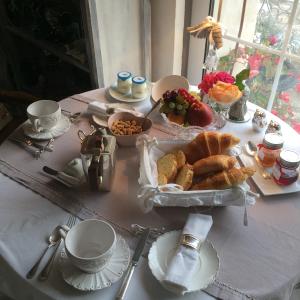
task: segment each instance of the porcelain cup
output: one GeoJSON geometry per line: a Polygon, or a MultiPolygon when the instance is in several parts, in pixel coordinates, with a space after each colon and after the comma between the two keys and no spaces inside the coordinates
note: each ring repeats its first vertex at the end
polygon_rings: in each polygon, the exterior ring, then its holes
{"type": "Polygon", "coordinates": [[[88,219],[77,224],[66,232],[60,228],[60,233],[64,239],[66,253],[72,264],[81,270],[87,273],[95,273],[102,269],[107,263],[111,257],[115,248],[116,240],[116,235],[115,231],[111,225],[104,221],[93,219],[88,219]]]}
{"type": "Polygon", "coordinates": [[[54,127],[56,126],[59,121],[61,117],[61,109],[59,105],[56,101],[50,100],[40,100],[30,104],[27,108],[27,114],[30,121],[32,125],[34,130],[37,132],[45,131],[49,131],[54,127]]]}

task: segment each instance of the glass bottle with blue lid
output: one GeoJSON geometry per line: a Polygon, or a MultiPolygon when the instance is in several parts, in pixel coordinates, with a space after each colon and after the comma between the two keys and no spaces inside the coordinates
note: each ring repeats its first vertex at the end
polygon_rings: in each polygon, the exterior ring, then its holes
{"type": "Polygon", "coordinates": [[[131,91],[132,79],[132,75],[130,72],[126,71],[122,71],[117,74],[117,88],[118,92],[122,93],[123,94],[129,94],[131,91]]]}

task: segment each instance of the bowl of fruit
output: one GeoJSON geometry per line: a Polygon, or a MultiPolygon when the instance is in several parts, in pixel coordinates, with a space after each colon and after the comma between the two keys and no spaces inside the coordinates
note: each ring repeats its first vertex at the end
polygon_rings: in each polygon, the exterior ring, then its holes
{"type": "Polygon", "coordinates": [[[216,119],[216,114],[208,104],[202,102],[199,96],[195,93],[188,92],[186,89],[180,88],[173,90],[169,90],[164,93],[161,102],[160,113],[167,124],[172,130],[176,130],[176,134],[177,134],[181,137],[187,136],[189,138],[200,131],[205,130],[211,130],[215,129],[216,119]]]}

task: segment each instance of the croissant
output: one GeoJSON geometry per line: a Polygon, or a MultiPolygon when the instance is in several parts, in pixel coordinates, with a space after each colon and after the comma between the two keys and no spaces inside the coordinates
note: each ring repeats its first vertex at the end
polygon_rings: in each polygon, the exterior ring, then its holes
{"type": "Polygon", "coordinates": [[[214,155],[203,159],[196,161],[193,165],[194,174],[197,176],[204,175],[213,172],[218,172],[226,170],[233,168],[233,167],[237,161],[235,157],[230,156],[226,155],[214,155]]]}
{"type": "Polygon", "coordinates": [[[239,143],[240,139],[230,134],[225,133],[221,133],[213,131],[206,131],[199,134],[184,148],[184,152],[186,155],[187,163],[192,164],[198,160],[212,155],[223,154],[230,148],[234,146],[239,143]]]}
{"type": "Polygon", "coordinates": [[[205,180],[193,185],[191,189],[194,190],[202,190],[225,189],[230,188],[232,187],[240,184],[255,173],[255,169],[247,167],[243,167],[245,168],[236,169],[238,168],[233,168],[227,171],[223,171],[205,179],[205,180]]]}

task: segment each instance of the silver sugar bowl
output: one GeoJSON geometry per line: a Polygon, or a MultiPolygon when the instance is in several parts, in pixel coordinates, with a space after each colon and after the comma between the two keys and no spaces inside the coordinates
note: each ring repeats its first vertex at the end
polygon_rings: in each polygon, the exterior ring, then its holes
{"type": "Polygon", "coordinates": [[[252,126],[254,131],[260,132],[264,130],[264,129],[267,125],[266,115],[265,112],[257,108],[252,119],[252,126]]]}

